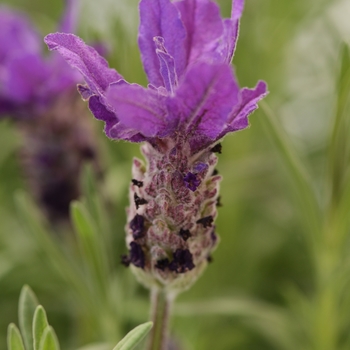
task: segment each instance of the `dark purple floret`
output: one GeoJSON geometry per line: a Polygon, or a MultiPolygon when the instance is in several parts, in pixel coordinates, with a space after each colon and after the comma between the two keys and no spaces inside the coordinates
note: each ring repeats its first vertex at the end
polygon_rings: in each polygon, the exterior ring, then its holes
{"type": "Polygon", "coordinates": [[[131,180],[134,185],[140,188],[141,187],[143,186],[143,182],[141,181],[135,180],[137,179],[133,179],[131,180]]]}
{"type": "Polygon", "coordinates": [[[184,273],[188,271],[193,269],[195,266],[193,262],[193,258],[192,255],[188,249],[177,249],[174,254],[173,256],[173,260],[169,265],[169,269],[178,273],[184,273]]]}
{"type": "Polygon", "coordinates": [[[159,260],[158,260],[155,266],[157,268],[163,271],[168,267],[169,267],[169,259],[167,258],[159,260]]]}
{"type": "Polygon", "coordinates": [[[213,148],[210,149],[211,153],[212,152],[221,154],[222,152],[222,147],[221,143],[216,144],[213,148]]]}
{"type": "Polygon", "coordinates": [[[190,172],[188,172],[184,177],[185,186],[189,189],[194,192],[197,189],[201,182],[200,179],[198,179],[197,175],[190,172]]]}
{"type": "Polygon", "coordinates": [[[126,267],[128,267],[130,264],[130,260],[129,256],[125,255],[122,255],[121,258],[121,264],[125,266],[126,267]]]}
{"type": "Polygon", "coordinates": [[[142,205],[143,205],[148,203],[146,199],[145,201],[145,199],[140,197],[135,193],[134,194],[134,200],[136,207],[137,210],[141,204],[142,205]]]}
{"type": "Polygon", "coordinates": [[[130,228],[133,232],[133,235],[134,239],[142,238],[143,237],[145,233],[144,230],[144,218],[142,215],[136,214],[134,218],[131,220],[130,224],[130,228]]]}
{"type": "Polygon", "coordinates": [[[207,216],[196,221],[198,222],[195,223],[202,224],[204,228],[210,227],[212,225],[213,221],[214,221],[212,216],[210,215],[211,216],[207,216]]]}
{"type": "Polygon", "coordinates": [[[217,207],[222,207],[223,206],[221,202],[221,196],[218,196],[217,199],[216,203],[217,207]]]}
{"type": "Polygon", "coordinates": [[[137,267],[144,268],[145,264],[145,256],[143,251],[141,247],[138,243],[134,242],[131,242],[130,245],[130,262],[137,267]]]}
{"type": "Polygon", "coordinates": [[[210,254],[207,258],[208,263],[212,263],[213,261],[213,259],[211,255],[210,254]]]}
{"type": "Polygon", "coordinates": [[[191,234],[189,230],[180,229],[179,235],[183,238],[184,241],[188,241],[187,240],[191,235],[191,234]]]}
{"type": "Polygon", "coordinates": [[[213,171],[212,176],[215,176],[219,174],[219,171],[215,168],[213,171]]]}

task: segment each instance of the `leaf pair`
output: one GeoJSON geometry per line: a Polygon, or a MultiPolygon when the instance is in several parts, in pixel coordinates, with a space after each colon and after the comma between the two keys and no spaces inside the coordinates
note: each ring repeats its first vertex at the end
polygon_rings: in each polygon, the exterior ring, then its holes
{"type": "MultiPolygon", "coordinates": [[[[15,324],[11,323],[8,328],[8,333],[7,340],[8,350],[60,350],[59,343],[53,328],[49,325],[45,310],[39,303],[34,293],[29,286],[24,286],[21,292],[19,302],[19,317],[20,331],[15,324]]],[[[131,331],[115,346],[113,350],[132,350],[147,334],[153,326],[153,322],[148,322],[138,326],[131,331]]]]}
{"type": "Polygon", "coordinates": [[[21,292],[19,302],[19,321],[21,333],[15,324],[10,324],[8,330],[8,335],[7,340],[8,346],[8,350],[60,350],[59,344],[55,333],[52,327],[48,323],[45,310],[39,303],[34,293],[28,286],[24,286],[21,292]]]}

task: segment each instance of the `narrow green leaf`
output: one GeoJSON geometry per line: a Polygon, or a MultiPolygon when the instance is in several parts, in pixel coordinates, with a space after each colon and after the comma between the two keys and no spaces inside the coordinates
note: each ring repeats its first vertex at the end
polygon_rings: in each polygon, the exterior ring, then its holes
{"type": "Polygon", "coordinates": [[[36,309],[35,312],[33,322],[33,330],[34,350],[39,350],[41,340],[44,332],[47,327],[49,326],[45,310],[44,309],[40,304],[36,309]]]}
{"type": "Polygon", "coordinates": [[[48,326],[45,330],[42,336],[42,338],[40,342],[39,350],[58,350],[60,349],[58,340],[54,330],[51,326],[48,326]]]}
{"type": "Polygon", "coordinates": [[[116,346],[113,350],[131,350],[146,336],[153,326],[153,322],[148,322],[138,326],[128,333],[116,346]]]}
{"type": "Polygon", "coordinates": [[[104,294],[105,292],[107,278],[107,269],[99,240],[100,239],[96,232],[96,228],[90,215],[86,208],[82,203],[76,201],[71,204],[71,216],[74,227],[79,239],[79,241],[84,257],[90,266],[91,270],[94,274],[93,276],[96,284],[104,294]]]}
{"type": "Polygon", "coordinates": [[[321,211],[313,185],[313,182],[310,175],[292,143],[288,135],[278,121],[277,117],[269,106],[265,101],[261,101],[260,105],[266,117],[260,119],[267,134],[275,145],[294,185],[296,190],[295,192],[298,203],[297,207],[302,218],[306,231],[305,237],[309,244],[310,251],[314,260],[315,258],[314,253],[315,244],[320,238],[322,218],[321,211]]]}
{"type": "Polygon", "coordinates": [[[19,323],[21,332],[23,336],[24,343],[27,350],[33,350],[33,344],[32,325],[33,317],[36,309],[39,304],[37,299],[34,293],[29,286],[25,285],[22,289],[20,294],[19,303],[19,323]]]}
{"type": "Polygon", "coordinates": [[[10,324],[8,328],[7,341],[8,350],[25,350],[22,338],[20,332],[16,326],[14,323],[10,324]]]}
{"type": "Polygon", "coordinates": [[[337,85],[337,94],[336,109],[334,115],[333,128],[330,140],[329,151],[329,165],[331,185],[332,192],[331,193],[331,205],[337,206],[344,191],[344,183],[346,178],[348,165],[349,153],[349,144],[348,140],[350,123],[349,112],[350,94],[350,48],[345,44],[342,45],[340,57],[341,56],[340,70],[337,85]]]}

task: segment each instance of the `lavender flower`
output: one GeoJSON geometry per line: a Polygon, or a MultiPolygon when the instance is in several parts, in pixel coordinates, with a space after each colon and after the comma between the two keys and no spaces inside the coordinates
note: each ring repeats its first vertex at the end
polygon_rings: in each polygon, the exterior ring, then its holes
{"type": "MultiPolygon", "coordinates": [[[[21,153],[22,165],[34,195],[47,214],[50,219],[57,221],[69,219],[69,203],[80,195],[79,182],[79,175],[84,161],[94,161],[96,170],[99,170],[95,159],[96,151],[96,146],[92,128],[87,118],[82,118],[86,113],[86,109],[80,100],[79,95],[76,91],[76,84],[82,80],[82,76],[74,70],[56,53],[46,56],[42,51],[42,38],[25,16],[4,6],[0,6],[0,118],[8,116],[14,121],[20,132],[23,139],[23,145],[21,153]]],[[[60,24],[60,30],[64,32],[74,31],[76,26],[77,0],[67,0],[65,12],[60,24]]]]}
{"type": "MultiPolygon", "coordinates": [[[[12,118],[21,119],[31,119],[47,111],[57,96],[74,87],[81,79],[81,75],[71,69],[58,54],[45,57],[42,51],[42,38],[25,16],[6,7],[1,5],[0,13],[0,117],[10,114],[12,118]]],[[[61,22],[60,31],[65,32],[71,32],[75,30],[76,20],[74,15],[77,11],[77,0],[68,0],[66,10],[61,22]]]]}
{"type": "Polygon", "coordinates": [[[135,158],[132,173],[133,178],[130,188],[130,206],[127,211],[127,244],[130,249],[129,262],[141,282],[150,287],[156,286],[175,292],[189,287],[207,264],[207,260],[218,242],[213,223],[217,215],[217,202],[221,175],[213,175],[217,159],[215,152],[221,152],[221,147],[217,142],[227,134],[248,127],[248,115],[257,108],[257,102],[266,95],[266,84],[260,80],[254,89],[239,88],[230,64],[234,53],[238,36],[239,21],[243,8],[244,0],[234,0],[230,19],[221,19],[217,4],[209,0],[140,0],[140,12],[139,45],[143,63],[149,82],[148,88],[126,82],[118,72],[109,68],[107,62],[75,35],[58,33],[48,35],[45,39],[49,49],[57,51],[85,77],[86,85],[78,87],[82,97],[89,101],[89,107],[96,118],[104,121],[106,135],[110,138],[139,142],[146,141],[142,148],[147,164],[135,158]]]}

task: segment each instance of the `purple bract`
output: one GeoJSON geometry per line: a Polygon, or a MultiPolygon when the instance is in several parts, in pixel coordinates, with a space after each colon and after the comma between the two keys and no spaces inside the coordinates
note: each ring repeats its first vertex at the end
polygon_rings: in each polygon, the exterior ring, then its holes
{"type": "Polygon", "coordinates": [[[120,74],[113,69],[109,68],[107,63],[93,48],[86,45],[81,39],[74,35],[61,33],[50,34],[44,39],[50,50],[56,50],[85,77],[86,85],[78,87],[83,98],[89,100],[89,107],[96,118],[104,121],[106,135],[113,139],[122,139],[134,142],[148,141],[157,149],[162,139],[171,138],[177,143],[188,143],[193,154],[211,145],[229,133],[248,127],[248,115],[257,108],[257,102],[267,94],[266,82],[259,81],[254,89],[239,88],[230,63],[234,53],[238,36],[239,21],[243,8],[244,0],[233,0],[231,19],[221,19],[217,4],[209,0],[184,0],[180,1],[160,0],[140,0],[140,10],[139,46],[143,63],[149,82],[148,88],[126,82],[120,74]]]}
{"type": "MultiPolygon", "coordinates": [[[[77,72],[73,71],[60,56],[55,54],[45,57],[42,51],[42,38],[25,16],[4,6],[0,6],[0,116],[9,115],[14,118],[30,118],[45,112],[47,108],[60,93],[74,87],[81,79],[81,75],[77,72]]],[[[66,10],[58,29],[63,32],[72,32],[75,28],[77,5],[77,0],[67,0],[66,10]]]]}

